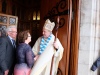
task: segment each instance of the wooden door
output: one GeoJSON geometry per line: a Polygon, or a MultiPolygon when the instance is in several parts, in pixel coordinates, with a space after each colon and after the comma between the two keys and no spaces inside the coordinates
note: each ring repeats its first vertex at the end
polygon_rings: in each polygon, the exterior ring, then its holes
{"type": "Polygon", "coordinates": [[[71,23],[71,35],[70,48],[70,53],[69,60],[70,58],[69,63],[69,71],[68,75],[79,75],[77,74],[78,72],[78,54],[79,50],[78,52],[79,46],[79,36],[80,38],[79,32],[80,28],[79,30],[80,18],[80,0],[72,0],[72,7],[73,13],[72,11],[73,17],[71,23]]]}
{"type": "MultiPolygon", "coordinates": [[[[60,40],[64,48],[64,51],[62,60],[60,62],[58,70],[58,74],[56,75],[77,75],[77,66],[78,68],[77,63],[78,65],[77,61],[78,63],[78,49],[79,33],[79,0],[51,0],[53,1],[49,0],[42,0],[41,3],[41,13],[40,28],[40,34],[42,31],[41,32],[42,28],[42,27],[45,21],[45,19],[49,18],[51,21],[55,21],[56,24],[57,22],[57,18],[59,15],[60,19],[60,27],[58,31],[58,37],[60,40]]],[[[53,33],[55,34],[56,31],[54,29],[53,33]]]]}
{"type": "MultiPolygon", "coordinates": [[[[70,21],[71,19],[70,14],[71,12],[69,6],[69,0],[51,0],[53,1],[49,0],[45,0],[41,1],[41,14],[40,27],[41,29],[39,30],[42,30],[42,27],[45,21],[45,19],[49,18],[50,20],[55,22],[56,24],[58,15],[60,19],[59,25],[60,23],[60,27],[58,31],[58,37],[62,44],[64,48],[64,51],[62,60],[61,60],[59,65],[58,74],[56,75],[68,75],[69,65],[69,61],[70,47],[70,42],[71,28],[71,21],[70,21]]],[[[56,30],[54,29],[53,33],[55,34],[56,30]]]]}

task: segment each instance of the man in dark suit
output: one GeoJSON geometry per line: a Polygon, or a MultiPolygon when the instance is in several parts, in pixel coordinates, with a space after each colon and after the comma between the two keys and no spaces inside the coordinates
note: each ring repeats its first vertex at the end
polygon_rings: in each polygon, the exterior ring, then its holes
{"type": "Polygon", "coordinates": [[[16,40],[17,32],[17,27],[15,26],[8,26],[6,30],[7,34],[8,35],[4,37],[0,37],[0,75],[12,75],[14,68],[15,60],[15,56],[16,54],[15,55],[16,49],[15,51],[16,47],[16,46],[14,42],[12,41],[15,40],[16,40]]]}

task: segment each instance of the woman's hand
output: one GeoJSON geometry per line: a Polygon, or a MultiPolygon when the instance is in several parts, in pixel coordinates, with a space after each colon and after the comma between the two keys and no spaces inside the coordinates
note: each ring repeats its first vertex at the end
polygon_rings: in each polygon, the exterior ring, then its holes
{"type": "Polygon", "coordinates": [[[36,55],[34,58],[35,61],[38,59],[39,55],[36,55]]]}
{"type": "Polygon", "coordinates": [[[9,70],[6,70],[4,73],[4,75],[8,75],[9,70]]]}

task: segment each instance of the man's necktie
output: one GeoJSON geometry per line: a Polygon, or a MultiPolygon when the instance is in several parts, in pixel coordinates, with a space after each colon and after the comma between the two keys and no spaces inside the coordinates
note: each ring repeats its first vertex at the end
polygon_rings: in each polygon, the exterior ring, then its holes
{"type": "Polygon", "coordinates": [[[16,48],[16,44],[15,40],[12,39],[13,47],[16,48]]]}

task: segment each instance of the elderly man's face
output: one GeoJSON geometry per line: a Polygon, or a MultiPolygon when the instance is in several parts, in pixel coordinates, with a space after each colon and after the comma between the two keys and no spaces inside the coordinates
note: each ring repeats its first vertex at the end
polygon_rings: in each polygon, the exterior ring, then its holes
{"type": "Polygon", "coordinates": [[[11,31],[8,32],[8,35],[12,37],[14,39],[16,39],[17,33],[17,29],[16,28],[12,28],[11,31]]]}
{"type": "Polygon", "coordinates": [[[48,38],[50,36],[51,32],[45,29],[43,29],[43,33],[42,33],[44,37],[44,38],[48,38]]]}

